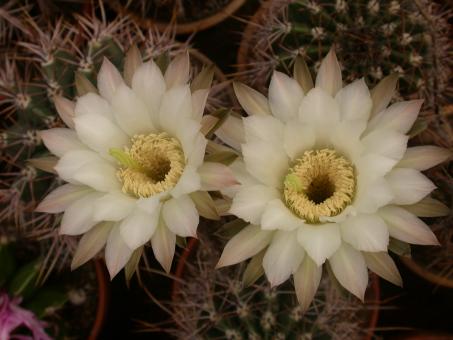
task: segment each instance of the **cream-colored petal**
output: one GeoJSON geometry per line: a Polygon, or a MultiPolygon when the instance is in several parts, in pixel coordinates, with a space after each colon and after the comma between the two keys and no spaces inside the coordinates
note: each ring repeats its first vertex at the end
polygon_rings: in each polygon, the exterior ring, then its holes
{"type": "Polygon", "coordinates": [[[179,179],[176,185],[171,191],[171,195],[176,198],[181,196],[187,194],[200,190],[201,186],[201,180],[200,176],[194,167],[188,165],[185,168],[183,173],[179,179]]]}
{"type": "Polygon", "coordinates": [[[284,150],[280,147],[268,142],[260,141],[254,141],[242,145],[242,151],[246,168],[256,179],[269,186],[276,188],[282,188],[283,180],[289,168],[289,160],[284,150]]]}
{"type": "Polygon", "coordinates": [[[85,186],[82,186],[70,184],[66,184],[57,188],[48,194],[39,204],[34,211],[40,212],[53,213],[58,213],[62,212],[74,202],[83,196],[92,191],[91,189],[85,186]]]}
{"type": "Polygon", "coordinates": [[[392,159],[399,160],[402,158],[407,148],[408,136],[393,130],[388,130],[380,129],[373,131],[364,137],[361,141],[365,149],[365,152],[378,154],[392,159]]]}
{"type": "Polygon", "coordinates": [[[360,213],[372,213],[376,212],[379,208],[386,205],[391,202],[394,196],[392,191],[389,185],[383,178],[379,178],[371,181],[363,180],[360,176],[355,200],[354,205],[355,210],[360,213]]]}
{"type": "Polygon", "coordinates": [[[160,125],[163,130],[175,135],[181,119],[185,118],[190,119],[192,116],[192,102],[190,89],[189,85],[178,85],[170,89],[163,95],[159,115],[160,125]]]}
{"type": "Polygon", "coordinates": [[[105,252],[105,259],[108,271],[112,280],[127,263],[131,257],[133,251],[127,246],[122,237],[120,233],[120,229],[118,225],[115,225],[112,229],[107,240],[105,252]]]}
{"type": "Polygon", "coordinates": [[[186,160],[190,157],[195,147],[200,146],[195,143],[200,133],[201,124],[192,119],[180,118],[178,122],[175,122],[172,128],[173,130],[174,136],[178,139],[181,144],[186,160]]]}
{"type": "Polygon", "coordinates": [[[106,243],[108,237],[114,223],[108,222],[101,222],[94,227],[82,236],[79,242],[71,263],[71,270],[74,270],[87,262],[99,253],[106,243]]]}
{"type": "Polygon", "coordinates": [[[78,98],[74,110],[74,117],[82,116],[86,114],[93,115],[100,115],[113,121],[113,116],[111,110],[110,104],[103,98],[97,94],[90,92],[78,98]]]}
{"type": "Polygon", "coordinates": [[[131,137],[138,134],[147,134],[155,131],[155,129],[151,120],[151,116],[146,106],[139,96],[127,86],[124,84],[118,87],[114,97],[111,102],[112,104],[112,111],[118,126],[131,137]]]}
{"type": "Polygon", "coordinates": [[[340,108],[341,118],[342,121],[350,121],[359,120],[368,121],[372,106],[372,101],[369,90],[363,78],[361,78],[348,85],[343,88],[336,94],[335,98],[338,103],[340,108]]]}
{"type": "Polygon", "coordinates": [[[100,93],[102,97],[109,101],[113,99],[116,93],[117,88],[124,83],[121,75],[114,65],[106,58],[104,56],[104,59],[97,77],[97,85],[100,93]]]}
{"type": "Polygon", "coordinates": [[[97,222],[93,219],[94,209],[94,202],[103,195],[96,192],[91,192],[80,198],[67,207],[62,218],[60,229],[60,234],[65,235],[79,235],[84,233],[91,229],[97,222]]]}
{"type": "Polygon", "coordinates": [[[233,82],[234,91],[239,102],[242,107],[247,113],[250,116],[256,115],[259,116],[265,116],[271,114],[268,101],[266,97],[257,91],[240,82],[233,82]]]}
{"type": "Polygon", "coordinates": [[[343,243],[339,249],[329,259],[329,263],[335,276],[341,285],[350,292],[364,302],[364,296],[368,283],[368,273],[366,264],[362,253],[356,250],[347,244],[343,243]]]}
{"type": "Polygon", "coordinates": [[[234,196],[230,212],[234,215],[250,223],[258,225],[261,221],[261,217],[268,202],[279,197],[278,191],[272,188],[267,187],[263,185],[252,185],[254,186],[243,185],[234,196]]]}
{"type": "Polygon", "coordinates": [[[239,184],[235,178],[233,173],[231,169],[227,166],[223,164],[215,162],[205,162],[199,167],[198,172],[201,178],[201,190],[207,191],[211,191],[220,190],[227,187],[234,185],[239,184]]]}
{"type": "Polygon", "coordinates": [[[280,198],[276,198],[268,202],[263,212],[261,219],[261,228],[264,230],[273,230],[277,229],[282,230],[287,230],[287,231],[296,229],[304,224],[302,219],[295,215],[285,206],[280,198]]]}
{"type": "Polygon", "coordinates": [[[177,235],[184,237],[196,237],[196,232],[199,221],[199,215],[193,202],[188,195],[184,195],[177,198],[173,198],[165,202],[162,209],[162,215],[165,223],[171,231],[177,235]]]}
{"type": "Polygon", "coordinates": [[[109,163],[102,161],[93,161],[83,165],[74,173],[73,178],[78,182],[86,185],[98,191],[106,192],[115,191],[121,190],[121,185],[116,175],[117,169],[109,163]]]}
{"type": "Polygon", "coordinates": [[[188,82],[190,74],[190,60],[188,52],[184,52],[174,58],[168,66],[164,76],[166,84],[169,89],[173,87],[186,84],[188,82]]]}
{"type": "Polygon", "coordinates": [[[186,157],[189,165],[193,166],[194,168],[198,168],[203,162],[206,151],[206,146],[207,148],[208,141],[202,133],[197,133],[192,144],[192,150],[190,154],[186,157]]]}
{"type": "Polygon", "coordinates": [[[321,280],[322,274],[322,266],[318,266],[309,256],[304,256],[303,260],[297,271],[294,275],[294,284],[298,301],[301,306],[303,311],[307,311],[315,295],[321,280]]]}
{"type": "Polygon", "coordinates": [[[327,55],[322,61],[319,69],[317,75],[315,83],[315,87],[319,87],[323,89],[332,96],[335,96],[338,91],[342,88],[342,82],[341,69],[334,50],[332,47],[327,55]]]}
{"type": "Polygon", "coordinates": [[[288,279],[292,273],[296,272],[304,256],[304,252],[303,249],[297,241],[297,231],[287,232],[289,231],[277,231],[274,235],[270,244],[266,251],[262,264],[268,280],[272,286],[279,285],[288,279]]]}
{"type": "Polygon", "coordinates": [[[450,212],[450,208],[443,203],[428,196],[414,204],[401,206],[406,210],[415,215],[421,217],[434,217],[447,216],[450,212]]]}
{"type": "Polygon", "coordinates": [[[392,201],[394,204],[407,205],[416,203],[433,191],[436,187],[425,175],[414,169],[400,168],[396,168],[386,175],[386,179],[392,190],[394,197],[392,201]]]}
{"type": "Polygon", "coordinates": [[[299,156],[305,151],[310,149],[314,146],[316,139],[315,130],[312,126],[305,124],[301,124],[297,120],[288,122],[284,127],[283,138],[283,144],[286,152],[289,157],[293,160],[299,156]]]}
{"type": "Polygon", "coordinates": [[[203,115],[206,104],[209,94],[210,89],[201,89],[192,93],[192,111],[193,113],[192,118],[199,122],[201,119],[203,115]]]}
{"type": "Polygon", "coordinates": [[[371,252],[386,251],[389,243],[389,232],[386,224],[379,215],[373,214],[360,214],[354,217],[350,217],[340,224],[340,227],[343,240],[347,242],[358,250],[371,252]]]}
{"type": "Polygon", "coordinates": [[[60,177],[64,180],[71,183],[76,184],[82,184],[74,179],[74,178],[79,168],[88,163],[96,161],[103,162],[102,158],[96,153],[90,150],[77,150],[66,153],[63,157],[62,156],[54,168],[60,177]]]}
{"type": "Polygon", "coordinates": [[[171,230],[166,227],[162,220],[158,226],[153,235],[151,241],[153,252],[155,257],[167,273],[169,273],[171,269],[171,266],[175,252],[176,236],[171,230]]]}
{"type": "Polygon", "coordinates": [[[379,212],[380,216],[384,219],[388,226],[390,236],[405,242],[414,244],[433,245],[438,245],[439,243],[436,237],[428,226],[421,220],[411,213],[400,207],[394,206],[387,206],[380,209],[379,212]]]}
{"type": "Polygon", "coordinates": [[[216,204],[210,194],[204,191],[197,191],[190,194],[190,196],[195,205],[200,216],[213,220],[220,220],[220,216],[217,210],[216,204]]]}
{"type": "Polygon", "coordinates": [[[243,124],[242,119],[232,115],[229,115],[222,125],[215,131],[215,134],[221,141],[237,150],[241,150],[241,144],[245,143],[245,133],[243,124]]]}
{"type": "Polygon", "coordinates": [[[328,258],[337,251],[341,244],[341,237],[339,225],[335,223],[326,223],[328,224],[310,225],[305,225],[299,229],[297,235],[298,241],[303,247],[306,252],[314,261],[318,266],[322,265],[326,260],[328,258]]]}
{"type": "Polygon", "coordinates": [[[402,287],[402,279],[400,274],[393,260],[386,251],[384,252],[363,252],[364,259],[369,269],[381,277],[390,282],[398,286],[402,287]]]}
{"type": "Polygon", "coordinates": [[[75,150],[82,150],[87,149],[85,145],[81,142],[74,131],[70,129],[64,128],[52,128],[54,129],[44,130],[40,131],[39,134],[42,139],[44,144],[49,150],[53,154],[60,157],[69,152],[75,150]]]}
{"type": "Polygon", "coordinates": [[[151,213],[147,213],[140,209],[136,209],[123,220],[122,221],[119,226],[121,236],[126,244],[130,249],[134,250],[145,244],[150,241],[152,236],[156,230],[159,218],[160,212],[160,206],[151,213]]]}
{"type": "Polygon", "coordinates": [[[302,99],[304,95],[302,90],[297,81],[278,71],[274,71],[269,87],[269,105],[273,115],[282,121],[288,121],[296,118],[298,113],[299,107],[302,99]]]}
{"type": "Polygon", "coordinates": [[[372,89],[371,94],[372,102],[373,100],[372,116],[380,112],[386,108],[390,102],[395,92],[396,86],[398,79],[398,74],[392,74],[385,77],[372,89]]]}
{"type": "Polygon", "coordinates": [[[411,147],[407,148],[406,152],[403,157],[397,165],[397,167],[406,168],[413,168],[420,171],[424,171],[441,163],[452,157],[453,153],[448,149],[430,145],[425,145],[423,146],[419,146],[411,147]]]}
{"type": "Polygon", "coordinates": [[[246,142],[259,141],[266,141],[277,145],[282,143],[284,126],[282,122],[276,118],[270,115],[264,116],[254,116],[243,118],[244,129],[245,133],[245,138],[246,142]]]}
{"type": "Polygon", "coordinates": [[[328,126],[339,123],[340,113],[338,104],[327,92],[320,88],[314,87],[302,100],[299,111],[299,118],[302,123],[305,123],[320,126],[328,126]]]}
{"type": "Polygon", "coordinates": [[[131,213],[135,206],[136,200],[126,195],[121,192],[113,192],[105,195],[97,200],[94,204],[94,219],[98,221],[120,221],[131,213]]]}
{"type": "Polygon", "coordinates": [[[232,265],[243,261],[255,255],[267,246],[270,242],[274,233],[269,231],[262,231],[258,226],[250,225],[243,229],[231,239],[227,243],[217,264],[216,268],[232,265]]]}
{"type": "Polygon", "coordinates": [[[54,103],[58,114],[63,121],[69,128],[74,129],[74,124],[73,119],[75,114],[74,109],[75,111],[75,102],[72,101],[66,98],[58,95],[54,97],[54,103]]]}

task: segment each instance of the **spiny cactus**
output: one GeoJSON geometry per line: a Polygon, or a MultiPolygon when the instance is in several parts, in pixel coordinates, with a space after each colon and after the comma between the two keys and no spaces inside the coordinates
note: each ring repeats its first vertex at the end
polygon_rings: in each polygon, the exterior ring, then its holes
{"type": "Polygon", "coordinates": [[[243,71],[250,82],[263,86],[274,67],[289,68],[298,54],[303,55],[309,64],[317,68],[320,64],[315,64],[334,44],[340,58],[344,79],[347,83],[364,76],[370,85],[375,84],[386,75],[396,73],[400,76],[399,89],[403,97],[423,97],[432,108],[436,106],[440,97],[445,98],[445,91],[452,91],[448,86],[449,70],[451,66],[448,56],[451,51],[451,45],[448,41],[449,31],[448,18],[452,13],[440,9],[434,1],[422,0],[412,1],[374,0],[346,1],[342,0],[298,0],[269,2],[256,19],[260,26],[253,31],[252,27],[246,34],[240,62],[243,71]]]}
{"type": "MultiPolygon", "coordinates": [[[[220,254],[218,242],[203,236],[203,230],[201,230],[199,244],[184,261],[182,276],[176,278],[178,284],[169,307],[172,311],[173,323],[163,330],[179,339],[302,339],[322,338],[349,339],[361,338],[370,332],[366,324],[368,316],[362,303],[344,295],[326,278],[322,282],[313,304],[307,312],[303,313],[290,282],[276,288],[271,288],[265,280],[259,280],[247,287],[242,283],[244,266],[216,270],[215,266],[220,254]]],[[[148,330],[162,330],[162,325],[147,325],[148,330]]]]}

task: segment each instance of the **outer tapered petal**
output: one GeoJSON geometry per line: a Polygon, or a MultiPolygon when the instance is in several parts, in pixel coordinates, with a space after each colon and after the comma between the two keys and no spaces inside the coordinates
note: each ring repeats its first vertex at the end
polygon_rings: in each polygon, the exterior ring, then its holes
{"type": "Polygon", "coordinates": [[[303,249],[297,241],[297,232],[277,231],[274,235],[270,244],[266,251],[263,261],[263,268],[272,287],[280,284],[287,280],[290,276],[293,273],[297,270],[304,256],[304,252],[303,249]]]}
{"type": "Polygon", "coordinates": [[[54,168],[60,177],[64,180],[76,184],[82,184],[74,180],[74,177],[80,167],[86,164],[91,162],[96,161],[102,162],[103,161],[98,154],[90,150],[78,150],[69,152],[62,156],[54,168]]]}
{"type": "Polygon", "coordinates": [[[249,225],[243,229],[231,239],[229,240],[224,249],[220,259],[216,267],[218,268],[235,264],[252,257],[266,247],[270,242],[274,232],[260,230],[259,226],[249,225]]]}
{"type": "Polygon", "coordinates": [[[120,233],[120,229],[118,225],[115,225],[112,229],[107,240],[105,252],[105,259],[108,271],[111,279],[126,265],[130,258],[133,252],[126,244],[123,239],[120,233]]]}
{"type": "Polygon", "coordinates": [[[281,144],[283,139],[283,134],[284,126],[282,122],[271,115],[265,116],[254,116],[248,117],[243,119],[245,133],[245,137],[247,142],[258,140],[265,141],[276,144],[281,144]]]}
{"type": "Polygon", "coordinates": [[[261,228],[264,230],[272,230],[276,229],[285,230],[293,230],[303,225],[303,221],[295,215],[285,206],[280,198],[276,198],[268,202],[263,212],[261,219],[261,228]]]}
{"type": "Polygon", "coordinates": [[[398,270],[393,260],[386,251],[384,252],[364,252],[363,255],[365,259],[367,265],[369,269],[381,277],[394,284],[402,287],[402,279],[398,270]]]}
{"type": "Polygon", "coordinates": [[[321,279],[322,273],[322,266],[318,266],[309,256],[304,256],[304,258],[296,273],[294,275],[294,284],[298,301],[304,311],[308,310],[317,290],[321,279]]]}
{"type": "Polygon", "coordinates": [[[317,74],[315,85],[316,87],[320,87],[332,96],[335,96],[338,91],[342,88],[342,82],[341,69],[336,56],[334,49],[332,48],[327,55],[323,60],[317,74]]]}
{"type": "Polygon", "coordinates": [[[242,119],[234,116],[230,114],[223,124],[215,131],[215,135],[222,141],[237,150],[241,150],[241,144],[245,142],[245,134],[242,119]]]}
{"type": "Polygon", "coordinates": [[[217,210],[215,202],[209,193],[202,191],[197,191],[190,194],[190,196],[194,203],[200,216],[210,219],[215,220],[220,220],[219,212],[217,210]]]}
{"type": "Polygon", "coordinates": [[[98,74],[97,81],[97,85],[101,96],[109,101],[111,101],[116,93],[117,88],[124,83],[121,75],[114,65],[106,58],[104,58],[101,68],[98,74]]]}
{"type": "Polygon", "coordinates": [[[306,225],[300,228],[297,235],[298,241],[304,248],[306,252],[318,266],[322,265],[325,261],[328,258],[337,251],[341,244],[341,237],[339,225],[335,223],[327,223],[329,224],[310,225],[306,225]]]}
{"type": "Polygon", "coordinates": [[[141,209],[136,209],[128,216],[122,221],[119,227],[121,236],[126,244],[130,249],[134,250],[145,244],[150,240],[156,229],[158,223],[160,212],[160,205],[152,212],[148,213],[141,209]]]}
{"type": "Polygon", "coordinates": [[[367,86],[363,78],[358,80],[357,80],[341,89],[337,94],[335,98],[339,104],[342,121],[347,121],[362,120],[367,121],[370,115],[372,104],[372,100],[367,86]]]}
{"type": "Polygon", "coordinates": [[[101,222],[94,227],[82,236],[79,242],[72,261],[71,266],[71,270],[74,270],[85,263],[92,259],[95,255],[99,253],[106,243],[109,234],[113,225],[111,222],[101,222]]]}
{"type": "Polygon", "coordinates": [[[247,114],[251,116],[256,115],[266,116],[271,114],[269,106],[268,101],[264,95],[242,83],[238,82],[233,82],[233,87],[237,98],[240,104],[247,113],[247,114]]]}
{"type": "Polygon", "coordinates": [[[372,116],[380,112],[386,108],[390,102],[395,92],[396,86],[398,79],[398,74],[391,74],[383,79],[375,86],[371,92],[371,96],[373,103],[372,113],[371,114],[372,116]]]}
{"type": "Polygon", "coordinates": [[[232,171],[229,167],[223,164],[215,162],[204,162],[198,170],[201,178],[201,189],[207,191],[220,190],[227,187],[234,185],[239,184],[236,180],[232,171]]]}
{"type": "Polygon", "coordinates": [[[366,264],[363,255],[352,247],[344,243],[341,246],[333,256],[329,258],[329,263],[335,276],[342,286],[358,298],[363,301],[368,282],[368,273],[366,264]]]}
{"type": "Polygon", "coordinates": [[[196,120],[196,121],[200,121],[203,115],[203,114],[209,94],[210,89],[201,89],[192,93],[192,111],[193,113],[192,118],[196,120]]]}
{"type": "Polygon", "coordinates": [[[164,78],[168,88],[185,84],[188,82],[190,74],[190,67],[189,52],[184,52],[186,53],[182,53],[172,60],[172,61],[167,68],[164,78]]]}
{"type": "Polygon", "coordinates": [[[260,224],[262,213],[263,213],[268,202],[275,198],[279,197],[278,191],[272,188],[267,187],[263,185],[252,185],[254,186],[243,185],[239,190],[234,197],[230,211],[234,215],[239,217],[248,222],[258,225],[260,224]]]}
{"type": "Polygon", "coordinates": [[[175,249],[176,239],[176,235],[161,222],[158,226],[152,237],[151,241],[153,252],[155,257],[162,266],[167,273],[170,273],[171,265],[173,260],[175,249]]]}
{"type": "Polygon", "coordinates": [[[94,219],[98,221],[119,221],[126,217],[133,210],[135,206],[136,200],[126,195],[121,192],[112,192],[114,193],[109,193],[98,199],[95,203],[94,219]]]}
{"type": "Polygon", "coordinates": [[[177,198],[174,198],[164,203],[162,210],[162,215],[166,224],[171,231],[180,236],[185,237],[196,237],[196,232],[199,221],[199,215],[193,202],[188,195],[184,195],[177,198]]]}
{"type": "Polygon", "coordinates": [[[74,124],[73,119],[75,114],[74,109],[75,111],[75,103],[72,101],[68,99],[61,96],[57,96],[55,97],[54,98],[54,103],[57,111],[60,117],[67,126],[72,129],[74,128],[74,124]]]}
{"type": "Polygon", "coordinates": [[[136,71],[132,79],[132,88],[133,90],[147,106],[151,113],[154,122],[158,122],[158,117],[159,109],[163,94],[165,93],[166,87],[165,81],[159,68],[152,60],[141,65],[136,71]]]}
{"type": "Polygon", "coordinates": [[[412,168],[421,171],[423,171],[435,166],[445,161],[450,158],[453,154],[450,150],[444,148],[428,145],[423,146],[409,147],[401,160],[397,165],[398,167],[405,168],[412,168]]]}
{"type": "Polygon", "coordinates": [[[391,188],[394,196],[393,203],[403,205],[414,204],[432,192],[436,187],[428,178],[415,169],[396,168],[386,175],[386,179],[391,188]]]}
{"type": "Polygon", "coordinates": [[[298,112],[301,101],[304,95],[302,90],[297,81],[278,71],[274,71],[271,80],[269,88],[269,105],[274,116],[283,121],[288,121],[297,117],[298,112]]]}
{"type": "Polygon", "coordinates": [[[373,252],[382,251],[386,251],[389,243],[389,232],[386,223],[378,216],[374,214],[362,214],[348,218],[345,222],[341,223],[341,232],[343,240],[349,243],[357,250],[373,252]]]}
{"type": "Polygon", "coordinates": [[[102,196],[102,194],[96,192],[92,192],[87,194],[73,203],[66,209],[62,218],[60,229],[60,234],[71,235],[79,235],[84,233],[91,229],[97,222],[93,219],[94,209],[94,204],[96,200],[102,196]]]}
{"type": "Polygon", "coordinates": [[[97,94],[90,92],[80,97],[77,101],[74,110],[75,118],[86,114],[93,115],[100,115],[113,121],[113,116],[111,111],[110,104],[103,98],[97,94]]]}
{"type": "Polygon", "coordinates": [[[407,147],[408,136],[402,134],[391,130],[385,130],[381,129],[379,130],[375,130],[362,139],[362,142],[366,150],[366,152],[373,153],[396,160],[400,160],[403,156],[406,151],[407,147]]]}
{"type": "Polygon", "coordinates": [[[46,147],[56,156],[61,157],[65,154],[70,151],[77,150],[82,150],[87,149],[85,145],[78,138],[76,133],[72,130],[64,128],[52,128],[54,129],[44,130],[40,131],[39,133],[46,147]]]}
{"type": "Polygon", "coordinates": [[[57,188],[47,195],[40,203],[36,208],[35,211],[40,212],[55,213],[59,213],[65,210],[74,202],[91,191],[88,187],[84,186],[80,186],[71,184],[66,184],[57,188]]]}
{"type": "Polygon", "coordinates": [[[450,212],[450,208],[441,202],[428,196],[418,202],[412,205],[406,205],[402,207],[411,213],[417,216],[422,217],[434,217],[447,216],[450,212]]]}
{"type": "Polygon", "coordinates": [[[421,220],[414,215],[402,208],[395,206],[387,206],[380,209],[379,212],[380,216],[386,221],[389,230],[390,236],[405,242],[414,244],[431,245],[438,245],[439,243],[436,237],[428,226],[421,220]]]}

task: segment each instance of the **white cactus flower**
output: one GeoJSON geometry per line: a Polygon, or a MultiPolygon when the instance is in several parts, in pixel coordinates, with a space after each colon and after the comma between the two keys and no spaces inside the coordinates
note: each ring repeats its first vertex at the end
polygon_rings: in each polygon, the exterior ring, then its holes
{"type": "Polygon", "coordinates": [[[408,243],[437,246],[438,241],[428,226],[416,216],[438,216],[449,212],[443,204],[428,197],[435,185],[420,172],[438,164],[450,157],[450,151],[434,146],[407,147],[408,133],[416,119],[422,104],[421,100],[399,102],[387,107],[395,89],[397,76],[386,77],[370,92],[363,78],[342,88],[341,70],[335,54],[332,49],[322,62],[314,85],[305,62],[298,60],[295,66],[295,80],[280,72],[274,72],[270,84],[268,98],[243,84],[235,83],[235,92],[240,103],[249,116],[241,121],[231,116],[217,135],[232,146],[242,150],[243,160],[236,160],[232,166],[241,184],[225,192],[234,197],[230,212],[250,224],[233,237],[226,245],[217,267],[232,265],[254,256],[263,256],[262,265],[270,285],[279,285],[293,275],[297,294],[303,309],[308,308],[317,289],[321,276],[323,264],[328,263],[339,282],[354,295],[363,300],[368,281],[368,268],[397,285],[401,285],[401,278],[395,265],[388,253],[389,239],[394,238],[408,243]]]}
{"type": "Polygon", "coordinates": [[[138,53],[130,53],[125,63],[125,80],[111,63],[105,59],[99,72],[97,82],[99,93],[88,93],[78,98],[75,103],[63,98],[56,98],[56,107],[61,117],[69,128],[56,128],[40,132],[45,146],[60,159],[54,168],[60,177],[68,183],[51,192],[37,207],[37,211],[52,213],[64,212],[60,229],[61,234],[82,236],[71,267],[77,267],[89,260],[105,246],[105,260],[112,279],[128,262],[134,251],[150,241],[156,258],[168,273],[170,269],[175,249],[176,236],[195,237],[206,196],[205,190],[219,190],[235,182],[232,172],[227,166],[217,163],[203,162],[207,140],[201,132],[201,121],[210,85],[192,92],[189,82],[190,66],[188,52],[177,57],[169,64],[164,75],[153,60],[143,63],[138,53]]]}

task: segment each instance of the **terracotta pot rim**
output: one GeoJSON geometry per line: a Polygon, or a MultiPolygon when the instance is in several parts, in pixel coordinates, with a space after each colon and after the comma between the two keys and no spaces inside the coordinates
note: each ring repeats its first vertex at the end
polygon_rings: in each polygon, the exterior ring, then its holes
{"type": "Polygon", "coordinates": [[[402,263],[414,273],[421,277],[427,281],[432,283],[436,285],[436,286],[440,286],[448,288],[453,288],[453,279],[447,278],[428,270],[409,257],[401,256],[400,255],[400,259],[402,263]]]}
{"type": "MultiPolygon", "coordinates": [[[[246,0],[231,0],[227,5],[217,12],[210,16],[191,22],[181,24],[175,23],[175,30],[176,34],[187,34],[196,32],[207,29],[217,24],[226,19],[230,16],[244,4],[246,0]]],[[[146,28],[153,27],[157,28],[158,31],[163,32],[167,30],[171,22],[162,22],[147,18],[143,18],[136,14],[129,11],[120,5],[118,1],[113,1],[111,5],[115,10],[124,15],[127,15],[134,19],[139,25],[146,28]]]]}

